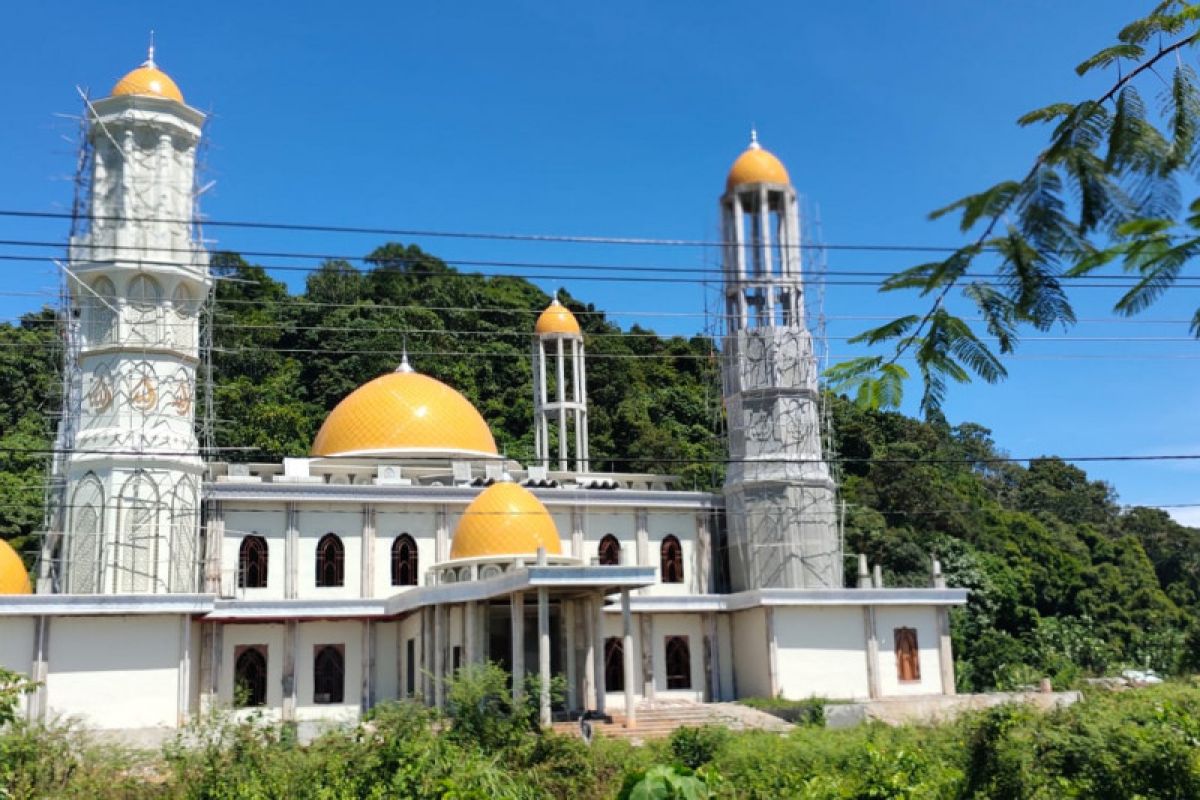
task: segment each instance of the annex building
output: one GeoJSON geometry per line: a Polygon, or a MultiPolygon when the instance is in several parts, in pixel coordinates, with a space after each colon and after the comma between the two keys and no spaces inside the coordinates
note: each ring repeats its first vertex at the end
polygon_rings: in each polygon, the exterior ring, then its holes
{"type": "Polygon", "coordinates": [[[928,588],[882,588],[860,559],[856,588],[845,588],[833,482],[821,451],[817,365],[804,315],[797,194],[782,163],[755,141],[734,161],[719,199],[723,223],[726,328],[720,345],[730,464],[722,493],[683,491],[667,475],[596,472],[588,459],[587,343],[573,314],[555,300],[530,333],[537,456],[523,465],[500,455],[487,422],[464,396],[396,354],[397,368],[350,392],[327,416],[307,455],[272,463],[230,464],[204,460],[196,436],[196,378],[201,359],[198,314],[212,287],[207,254],[193,231],[195,154],[204,118],[150,56],[89,109],[91,165],[86,229],[70,239],[70,309],[65,376],[66,407],[56,442],[55,496],[39,568],[31,580],[17,555],[0,541],[0,664],[39,682],[25,709],[32,721],[75,715],[92,727],[142,733],[171,730],[213,706],[249,709],[289,723],[350,722],[377,703],[412,696],[442,706],[447,675],[464,665],[491,659],[513,672],[513,692],[538,691],[543,724],[555,713],[620,711],[634,725],[638,708],[665,701],[703,702],[756,696],[868,698],[955,692],[947,608],[966,601],[966,590],[945,588],[935,561],[928,588]],[[550,676],[566,681],[566,709],[550,708],[550,676]]]}

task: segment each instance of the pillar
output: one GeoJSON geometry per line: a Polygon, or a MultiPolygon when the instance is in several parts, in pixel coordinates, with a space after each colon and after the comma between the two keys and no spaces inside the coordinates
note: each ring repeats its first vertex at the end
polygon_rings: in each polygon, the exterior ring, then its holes
{"type": "Polygon", "coordinates": [[[446,605],[438,605],[433,607],[433,656],[434,660],[433,677],[434,704],[436,708],[440,709],[444,707],[446,664],[447,618],[446,605]]]}
{"type": "Polygon", "coordinates": [[[361,624],[362,645],[361,710],[364,714],[375,705],[376,685],[376,622],[369,620],[363,620],[361,624]]]}
{"type": "Polygon", "coordinates": [[[704,614],[705,634],[708,658],[707,669],[710,675],[710,702],[720,702],[723,698],[721,683],[720,647],[717,620],[717,616],[714,611],[704,614]]]}
{"type": "Polygon", "coordinates": [[[524,592],[514,592],[511,597],[512,678],[513,682],[512,690],[514,706],[522,699],[524,692],[525,666],[524,661],[524,592]]]}
{"type": "Polygon", "coordinates": [[[768,682],[772,698],[779,697],[781,692],[778,665],[778,644],[776,634],[775,609],[768,605],[764,610],[766,623],[767,649],[767,662],[768,682]]]}
{"type": "Polygon", "coordinates": [[[474,665],[478,659],[478,604],[474,601],[465,603],[463,617],[463,637],[464,641],[463,656],[463,665],[474,665]]]}
{"type": "Polygon", "coordinates": [[[360,597],[369,598],[374,596],[374,568],[376,545],[376,512],[374,506],[370,504],[365,504],[362,513],[362,526],[360,558],[360,597]]]}
{"type": "Polygon", "coordinates": [[[34,618],[34,631],[30,678],[35,683],[34,692],[28,697],[27,717],[30,722],[36,723],[45,721],[48,703],[46,681],[48,674],[48,651],[51,619],[43,614],[34,618]]]}
{"type": "Polygon", "coordinates": [[[874,606],[864,604],[863,608],[866,648],[868,691],[869,698],[876,699],[881,695],[879,672],[879,651],[876,627],[876,618],[874,606]]]}
{"type": "Polygon", "coordinates": [[[621,605],[623,632],[625,724],[626,728],[636,728],[636,714],[634,705],[633,679],[634,675],[632,620],[630,605],[630,591],[624,588],[621,592],[621,605]]]}
{"type": "Polygon", "coordinates": [[[299,544],[298,511],[296,503],[287,503],[286,507],[285,560],[285,598],[294,599],[298,597],[298,574],[299,544]]]}
{"type": "Polygon", "coordinates": [[[577,657],[577,624],[576,601],[572,599],[562,601],[565,648],[566,694],[568,711],[577,711],[581,705],[578,694],[577,657]]]}
{"type": "Polygon", "coordinates": [[[602,593],[598,593],[592,604],[592,621],[593,634],[592,638],[593,676],[595,711],[600,715],[606,715],[606,698],[607,690],[605,676],[605,641],[604,608],[605,598],[602,593]]]}
{"type": "Polygon", "coordinates": [[[644,700],[651,703],[656,700],[656,675],[655,642],[653,619],[650,614],[639,614],[642,683],[644,700]]]}
{"type": "MultiPolygon", "coordinates": [[[[949,607],[945,605],[939,605],[936,609],[937,622],[939,641],[939,668],[943,695],[956,695],[955,677],[949,614],[949,607]]],[[[946,583],[940,560],[935,557],[932,560],[932,581],[935,589],[946,589],[946,583]]]]}
{"type": "Polygon", "coordinates": [[[212,501],[209,507],[207,523],[207,555],[205,569],[204,592],[220,596],[221,591],[221,565],[224,533],[225,529],[223,509],[223,504],[219,501],[212,501]]]}
{"type": "Polygon", "coordinates": [[[544,727],[548,727],[551,723],[551,664],[549,608],[548,589],[544,586],[537,589],[538,616],[538,644],[539,666],[539,722],[544,727]]]}
{"type": "Polygon", "coordinates": [[[182,727],[187,723],[189,712],[189,701],[191,678],[192,646],[191,629],[191,618],[186,615],[180,615],[179,642],[179,665],[177,679],[177,726],[182,727]]]}
{"type": "MultiPolygon", "coordinates": [[[[285,624],[284,630],[283,659],[281,679],[281,685],[283,701],[281,715],[283,722],[293,722],[296,717],[297,696],[296,667],[299,646],[298,625],[297,620],[288,620],[285,624]]],[[[214,663],[220,665],[219,638],[214,663]]]]}

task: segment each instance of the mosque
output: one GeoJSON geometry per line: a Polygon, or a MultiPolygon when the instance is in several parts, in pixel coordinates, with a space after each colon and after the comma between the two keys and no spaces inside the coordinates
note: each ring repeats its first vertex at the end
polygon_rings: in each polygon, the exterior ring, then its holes
{"type": "Polygon", "coordinates": [[[69,240],[70,318],[49,522],[36,575],[0,540],[0,664],[38,682],[24,709],[30,721],[72,716],[97,729],[142,733],[171,731],[215,706],[305,726],[355,720],[375,704],[404,697],[444,706],[447,677],[460,667],[490,659],[512,672],[514,693],[537,692],[541,721],[585,711],[618,714],[633,727],[640,708],[752,697],[882,698],[955,692],[948,609],[966,602],[966,590],[947,588],[934,559],[927,588],[886,588],[860,556],[856,588],[846,588],[833,482],[821,450],[816,363],[804,316],[798,200],[784,165],[755,140],[732,164],[721,195],[726,326],[720,343],[730,465],[722,492],[686,491],[667,475],[598,472],[589,461],[586,338],[572,312],[555,300],[530,330],[536,457],[524,465],[500,455],[487,421],[462,394],[397,357],[398,367],[351,392],[329,413],[306,456],[246,465],[202,459],[195,426],[198,314],[214,280],[193,223],[196,149],[204,119],[151,57],[89,106],[89,224],[69,240]],[[565,701],[551,703],[551,676],[564,679],[565,701]]]}

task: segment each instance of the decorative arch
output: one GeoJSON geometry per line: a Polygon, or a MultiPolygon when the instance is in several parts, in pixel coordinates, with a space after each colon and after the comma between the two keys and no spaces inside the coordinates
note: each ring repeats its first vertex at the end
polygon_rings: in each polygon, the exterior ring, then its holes
{"type": "Polygon", "coordinates": [[[196,532],[198,524],[196,487],[193,478],[184,475],[176,484],[173,492],[171,518],[171,536],[169,545],[170,579],[170,591],[189,592],[196,590],[200,562],[196,532]]]}
{"type": "Polygon", "coordinates": [[[621,637],[607,637],[604,641],[605,689],[609,692],[619,692],[624,690],[624,645],[621,637]]]}
{"type": "Polygon", "coordinates": [[[172,294],[172,313],[169,323],[172,343],[177,347],[188,349],[195,346],[195,339],[194,330],[196,309],[194,296],[187,284],[179,283],[172,294]]]}
{"type": "Polygon", "coordinates": [[[128,318],[130,326],[129,338],[133,341],[154,344],[161,342],[161,337],[158,327],[162,292],[157,282],[148,275],[136,275],[129,283],[127,291],[128,309],[128,318]]]}
{"type": "Polygon", "coordinates": [[[690,647],[688,637],[683,635],[666,636],[665,645],[666,685],[668,690],[684,690],[692,688],[690,647]]]}
{"type": "Polygon", "coordinates": [[[138,472],[131,476],[122,487],[119,498],[119,508],[121,519],[120,534],[116,543],[117,552],[115,557],[116,571],[114,582],[117,590],[146,591],[157,578],[156,567],[158,562],[160,497],[158,488],[146,472],[138,472]]]}
{"type": "Polygon", "coordinates": [[[77,485],[71,497],[69,535],[66,551],[67,562],[64,569],[68,591],[75,593],[92,593],[100,590],[101,555],[103,551],[104,490],[100,480],[90,471],[77,485]]]}
{"type": "Polygon", "coordinates": [[[136,410],[143,413],[153,412],[158,406],[159,400],[159,386],[157,376],[153,365],[145,360],[133,365],[128,374],[126,381],[126,395],[129,405],[136,410]]]}
{"type": "Polygon", "coordinates": [[[116,288],[111,280],[102,276],[81,290],[80,303],[82,318],[81,322],[86,344],[91,347],[114,343],[116,339],[117,305],[116,288]]]}
{"type": "Polygon", "coordinates": [[[599,541],[598,552],[598,561],[600,565],[619,565],[621,562],[621,546],[619,540],[612,534],[607,534],[599,541]]]}
{"type": "Polygon", "coordinates": [[[345,550],[342,541],[336,534],[328,533],[319,540],[316,550],[316,586],[321,587],[339,587],[344,585],[344,564],[345,550]]]}
{"type": "Polygon", "coordinates": [[[662,541],[660,555],[661,579],[663,583],[684,583],[684,573],[682,549],[679,539],[673,535],[667,535],[662,541]]]}
{"type": "Polygon", "coordinates": [[[238,574],[238,588],[266,588],[268,584],[269,549],[267,541],[263,536],[256,534],[244,536],[239,547],[238,574]]]}
{"type": "Polygon", "coordinates": [[[394,540],[391,547],[391,586],[418,586],[418,568],[419,564],[417,543],[409,534],[403,533],[394,540]]]}
{"type": "Polygon", "coordinates": [[[236,657],[234,673],[235,681],[234,703],[240,707],[257,707],[265,705],[267,692],[267,662],[265,645],[253,645],[240,648],[236,657]]]}

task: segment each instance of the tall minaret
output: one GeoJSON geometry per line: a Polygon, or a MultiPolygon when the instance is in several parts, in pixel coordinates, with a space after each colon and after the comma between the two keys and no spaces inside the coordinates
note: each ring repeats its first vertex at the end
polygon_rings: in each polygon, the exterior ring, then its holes
{"type": "Polygon", "coordinates": [[[155,65],[152,46],[147,61],[117,82],[110,96],[89,105],[89,142],[94,151],[88,211],[91,225],[70,241],[70,303],[75,324],[70,328],[65,386],[68,400],[58,439],[63,510],[58,516],[63,541],[52,543],[61,560],[58,590],[72,593],[191,592],[199,590],[199,494],[202,466],[194,423],[198,353],[198,310],[211,285],[208,258],[193,229],[195,160],[204,114],[186,105],[176,84],[155,65]]]}
{"type": "Polygon", "coordinates": [[[536,321],[533,349],[535,430],[535,460],[543,466],[557,460],[557,468],[562,471],[586,472],[588,467],[587,391],[584,343],[581,329],[575,317],[556,297],[536,321]],[[550,426],[557,428],[557,455],[551,454],[550,426]]]}
{"type": "Polygon", "coordinates": [[[841,588],[842,564],[834,506],[834,485],[822,456],[817,366],[804,315],[797,194],[781,161],[759,145],[753,132],[748,149],[733,163],[721,201],[726,329],[723,347],[723,392],[728,421],[730,462],[724,488],[733,590],[772,588],[841,588]]]}

